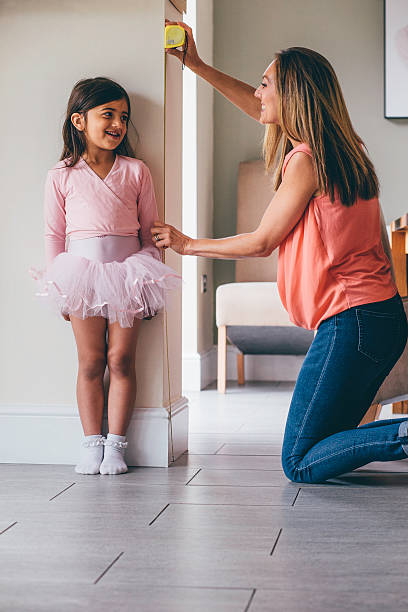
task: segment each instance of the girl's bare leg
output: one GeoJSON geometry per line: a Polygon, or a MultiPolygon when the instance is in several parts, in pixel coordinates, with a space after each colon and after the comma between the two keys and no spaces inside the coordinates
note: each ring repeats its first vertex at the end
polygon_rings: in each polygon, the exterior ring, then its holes
{"type": "Polygon", "coordinates": [[[128,469],[124,457],[125,450],[127,445],[126,438],[126,432],[131,416],[136,394],[135,356],[138,333],[141,321],[135,318],[133,328],[121,328],[118,323],[108,324],[108,347],[107,358],[110,375],[110,383],[108,399],[108,413],[109,431],[105,445],[104,459],[100,466],[100,474],[124,474],[128,469]]]}
{"type": "Polygon", "coordinates": [[[136,318],[132,328],[123,328],[117,323],[108,323],[108,343],[107,360],[110,376],[110,383],[108,399],[108,411],[109,433],[121,436],[125,436],[129,424],[136,395],[136,377],[135,366],[136,346],[141,320],[136,318]]]}
{"type": "Polygon", "coordinates": [[[78,358],[77,399],[79,412],[85,436],[100,434],[102,429],[102,424],[104,400],[103,378],[107,362],[106,329],[106,319],[102,317],[90,317],[83,320],[71,315],[70,318],[77,346],[78,358]]]}

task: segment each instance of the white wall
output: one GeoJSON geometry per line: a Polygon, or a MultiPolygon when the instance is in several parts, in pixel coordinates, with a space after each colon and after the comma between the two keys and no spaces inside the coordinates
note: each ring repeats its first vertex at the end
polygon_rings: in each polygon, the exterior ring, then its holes
{"type": "MultiPolygon", "coordinates": [[[[381,199],[387,223],[407,211],[406,182],[406,148],[408,140],[408,120],[385,120],[383,114],[383,0],[220,0],[214,3],[214,66],[254,86],[258,85],[264,69],[272,60],[275,51],[291,46],[303,46],[311,48],[325,55],[333,65],[339,79],[354,126],[367,145],[381,182],[381,199]]],[[[217,238],[235,233],[236,219],[236,182],[239,161],[260,157],[263,128],[215,93],[214,160],[214,233],[217,238]]],[[[215,285],[234,280],[234,263],[226,261],[216,261],[214,267],[215,285]]]]}
{"type": "MultiPolygon", "coordinates": [[[[41,267],[44,263],[43,228],[43,186],[47,170],[58,161],[62,146],[61,130],[69,94],[75,82],[84,77],[105,76],[112,78],[124,86],[131,98],[132,119],[140,138],[135,152],[151,168],[160,214],[163,218],[165,178],[164,64],[163,35],[164,16],[180,19],[180,15],[168,0],[121,0],[120,5],[104,0],[34,0],[0,3],[0,54],[2,66],[2,89],[1,104],[2,126],[1,151],[2,221],[0,245],[2,266],[2,299],[0,303],[0,322],[2,339],[0,405],[5,411],[25,405],[46,407],[76,407],[75,384],[77,365],[76,348],[70,324],[44,310],[34,295],[35,287],[28,274],[30,266],[41,267]]],[[[143,323],[137,348],[137,370],[138,390],[136,404],[145,408],[164,407],[168,399],[165,337],[162,315],[143,323]]],[[[166,180],[166,211],[170,222],[181,224],[181,67],[169,62],[172,71],[167,122],[176,151],[172,152],[170,180],[166,180]]],[[[181,382],[181,297],[169,315],[172,399],[180,398],[181,382]]],[[[181,271],[180,258],[168,256],[168,263],[181,271]]]]}
{"type": "MultiPolygon", "coordinates": [[[[164,13],[162,1],[147,3],[142,0],[123,0],[120,10],[108,0],[82,3],[36,1],[2,4],[0,50],[3,64],[2,115],[8,119],[3,122],[2,155],[3,222],[1,246],[3,263],[8,259],[12,264],[2,272],[4,292],[0,307],[0,316],[2,335],[1,368],[2,372],[1,401],[5,403],[72,404],[75,400],[76,350],[70,324],[51,316],[33,298],[34,286],[28,275],[29,266],[43,264],[43,187],[46,171],[56,163],[62,147],[61,128],[69,94],[74,83],[81,78],[102,75],[115,79],[125,87],[131,96],[133,121],[140,135],[138,155],[146,161],[152,171],[160,208],[163,203],[163,62],[161,21],[164,13]],[[137,25],[143,28],[143,42],[134,35],[137,25]]],[[[146,350],[152,330],[161,328],[161,322],[157,319],[144,325],[138,351],[150,354],[146,350]]],[[[140,384],[141,399],[154,404],[161,400],[140,384]]],[[[148,364],[150,370],[162,366],[154,361],[148,364]]]]}
{"type": "MultiPolygon", "coordinates": [[[[213,212],[213,89],[186,68],[183,79],[183,102],[184,106],[183,119],[183,232],[193,237],[202,236],[212,237],[213,212]]],[[[212,346],[213,302],[213,260],[204,258],[187,257],[183,259],[183,277],[186,283],[183,296],[183,384],[185,389],[196,389],[207,383],[206,376],[202,377],[203,363],[203,356],[212,346]],[[207,293],[201,293],[201,278],[203,274],[207,274],[207,293]]],[[[210,64],[213,60],[213,0],[189,0],[185,20],[193,29],[196,41],[202,58],[210,64]]]]}
{"type": "MultiPolygon", "coordinates": [[[[205,236],[212,237],[213,227],[213,170],[214,144],[213,139],[214,89],[201,79],[197,79],[197,130],[198,152],[197,201],[198,205],[197,228],[198,236],[205,236]]],[[[200,282],[198,288],[198,327],[197,331],[198,349],[200,353],[207,351],[212,345],[213,297],[213,260],[204,258],[198,258],[198,276],[199,282],[202,274],[207,274],[207,293],[202,294],[200,282]]],[[[213,64],[213,0],[198,0],[197,7],[197,41],[202,59],[208,63],[213,64]]]]}
{"type": "MultiPolygon", "coordinates": [[[[182,106],[183,98],[181,65],[177,58],[166,56],[166,85],[165,108],[166,119],[165,124],[165,199],[162,219],[176,227],[181,227],[182,221],[182,106]]],[[[182,348],[182,295],[179,291],[171,300],[164,324],[164,332],[165,336],[164,347],[165,352],[164,359],[163,385],[165,406],[168,404],[169,394],[172,401],[177,399],[181,396],[182,366],[181,356],[182,348]],[[168,383],[170,379],[170,390],[168,383]]],[[[178,274],[182,275],[182,258],[169,248],[164,254],[165,263],[173,268],[178,274]]],[[[181,20],[182,16],[170,2],[166,0],[165,5],[165,17],[170,20],[175,21],[181,20]]]]}

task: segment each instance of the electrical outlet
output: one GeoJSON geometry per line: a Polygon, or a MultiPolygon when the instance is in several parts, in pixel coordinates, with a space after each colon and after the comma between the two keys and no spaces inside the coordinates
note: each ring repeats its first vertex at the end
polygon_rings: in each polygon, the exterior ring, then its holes
{"type": "Polygon", "coordinates": [[[206,293],[207,291],[207,274],[202,274],[201,277],[201,293],[206,293]]]}

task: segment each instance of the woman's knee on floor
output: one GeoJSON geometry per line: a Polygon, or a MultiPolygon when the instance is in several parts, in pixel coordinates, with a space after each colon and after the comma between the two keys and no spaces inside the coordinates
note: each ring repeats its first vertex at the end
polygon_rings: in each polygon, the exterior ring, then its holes
{"type": "Polygon", "coordinates": [[[296,456],[289,452],[283,447],[282,454],[282,467],[286,477],[292,482],[299,483],[316,484],[322,482],[313,475],[313,471],[307,467],[300,468],[300,465],[305,457],[300,456],[296,456]]]}

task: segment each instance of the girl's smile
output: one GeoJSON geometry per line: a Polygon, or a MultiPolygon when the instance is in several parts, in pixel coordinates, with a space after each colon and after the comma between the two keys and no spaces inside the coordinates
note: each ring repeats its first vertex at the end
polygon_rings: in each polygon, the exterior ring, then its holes
{"type": "Polygon", "coordinates": [[[81,113],[75,113],[71,119],[77,129],[84,132],[87,142],[87,150],[90,147],[105,150],[112,151],[118,147],[126,135],[129,113],[127,102],[123,97],[123,99],[111,101],[91,109],[86,114],[86,118],[81,113]]]}
{"type": "Polygon", "coordinates": [[[120,131],[116,132],[111,130],[112,131],[105,130],[107,131],[105,131],[107,135],[115,139],[117,139],[121,137],[121,133],[120,131]]]}

